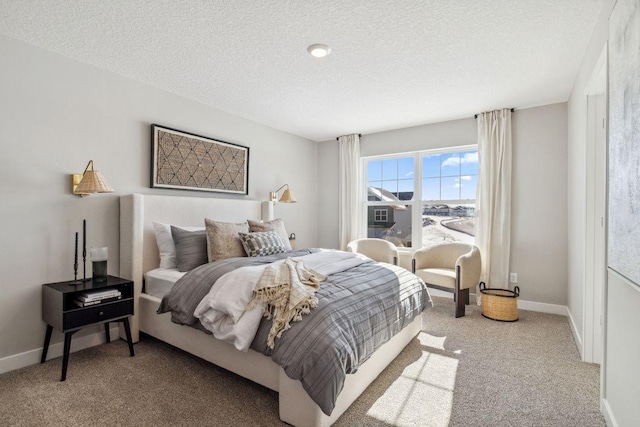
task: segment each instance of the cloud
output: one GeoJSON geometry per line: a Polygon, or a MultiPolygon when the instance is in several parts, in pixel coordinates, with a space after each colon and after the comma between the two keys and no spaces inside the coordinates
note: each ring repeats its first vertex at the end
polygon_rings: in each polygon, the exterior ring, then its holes
{"type": "Polygon", "coordinates": [[[465,181],[471,181],[471,176],[465,175],[464,176],[456,177],[454,178],[456,182],[465,181]]]}
{"type": "Polygon", "coordinates": [[[462,159],[462,163],[465,164],[470,164],[475,163],[477,164],[479,160],[478,151],[470,153],[465,153],[462,159]]]}
{"type": "Polygon", "coordinates": [[[442,167],[453,166],[459,166],[461,162],[461,161],[460,157],[449,157],[442,163],[442,167]]]}
{"type": "Polygon", "coordinates": [[[461,157],[449,157],[442,163],[442,167],[453,166],[458,166],[462,164],[477,164],[479,159],[478,156],[478,152],[472,152],[470,153],[466,153],[461,157]]]}
{"type": "Polygon", "coordinates": [[[403,176],[407,177],[414,176],[414,172],[412,171],[411,171],[407,173],[403,176]]]}

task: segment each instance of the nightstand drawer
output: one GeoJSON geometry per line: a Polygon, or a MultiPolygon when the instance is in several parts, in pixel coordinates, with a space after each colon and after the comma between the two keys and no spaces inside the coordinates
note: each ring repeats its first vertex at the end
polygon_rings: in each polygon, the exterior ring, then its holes
{"type": "Polygon", "coordinates": [[[64,330],[67,330],[92,324],[132,314],[133,313],[132,306],[133,302],[131,299],[113,303],[108,303],[93,307],[75,310],[64,313],[64,330]]]}

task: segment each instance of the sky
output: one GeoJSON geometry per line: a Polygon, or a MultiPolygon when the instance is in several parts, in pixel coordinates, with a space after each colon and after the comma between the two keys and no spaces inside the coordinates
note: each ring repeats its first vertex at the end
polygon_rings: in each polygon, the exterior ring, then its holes
{"type": "Polygon", "coordinates": [[[421,156],[421,165],[415,165],[415,156],[389,159],[371,160],[367,162],[367,186],[381,188],[393,193],[406,192],[415,193],[416,184],[414,179],[417,168],[421,170],[422,201],[459,200],[475,199],[477,185],[478,163],[478,153],[476,149],[462,152],[425,155],[421,156]]]}

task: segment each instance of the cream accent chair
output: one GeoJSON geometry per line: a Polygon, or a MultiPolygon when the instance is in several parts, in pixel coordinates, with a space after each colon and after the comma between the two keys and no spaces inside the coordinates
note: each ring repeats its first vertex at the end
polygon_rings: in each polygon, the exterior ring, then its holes
{"type": "Polygon", "coordinates": [[[398,265],[399,255],[397,247],[392,243],[384,239],[372,238],[364,238],[352,241],[347,246],[347,251],[362,254],[376,261],[389,263],[390,264],[398,265]]]}
{"type": "Polygon", "coordinates": [[[469,289],[477,286],[480,280],[481,268],[481,258],[480,251],[476,246],[462,243],[444,243],[420,249],[414,252],[412,260],[412,271],[424,280],[428,286],[443,290],[454,292],[455,312],[455,318],[465,316],[465,304],[469,304],[469,289]]]}

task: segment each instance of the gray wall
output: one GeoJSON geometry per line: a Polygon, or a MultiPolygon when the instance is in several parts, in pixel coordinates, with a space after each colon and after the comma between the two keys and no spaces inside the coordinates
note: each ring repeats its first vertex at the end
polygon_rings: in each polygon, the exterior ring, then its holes
{"type": "MultiPolygon", "coordinates": [[[[567,152],[567,120],[566,103],[515,111],[512,117],[513,152],[512,226],[511,271],[517,272],[523,300],[565,305],[567,286],[567,234],[567,179],[566,174],[567,152]]],[[[474,117],[461,120],[446,122],[366,135],[361,137],[361,155],[366,156],[477,144],[477,131],[474,117]]],[[[319,160],[319,244],[324,247],[338,247],[337,211],[338,207],[338,154],[337,141],[331,140],[320,143],[318,156],[319,160]]]]}
{"type": "MultiPolygon", "coordinates": [[[[41,284],[72,279],[74,233],[81,230],[82,218],[88,221],[88,246],[109,246],[109,273],[116,274],[119,270],[119,195],[135,192],[200,197],[240,198],[266,200],[270,191],[288,182],[299,203],[276,205],[275,214],[283,218],[289,231],[296,232],[298,247],[317,246],[317,146],[314,142],[273,129],[152,87],[14,40],[0,35],[0,123],[3,130],[0,134],[0,183],[1,193],[0,224],[2,295],[0,299],[0,358],[41,348],[46,327],[41,320],[41,284]],[[150,123],[156,123],[250,147],[249,196],[231,196],[218,193],[149,189],[150,123]],[[70,173],[81,173],[91,158],[115,189],[115,193],[96,195],[81,198],[70,193],[70,173]]],[[[54,333],[53,342],[60,341],[61,334],[54,333]]]]}

